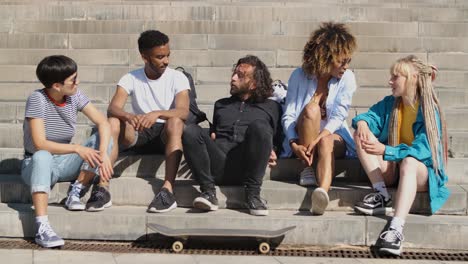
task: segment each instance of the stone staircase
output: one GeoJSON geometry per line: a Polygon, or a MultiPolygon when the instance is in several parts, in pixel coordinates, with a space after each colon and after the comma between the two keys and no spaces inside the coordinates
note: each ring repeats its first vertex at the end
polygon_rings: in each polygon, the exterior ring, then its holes
{"type": "MultiPolygon", "coordinates": [[[[33,213],[28,189],[21,182],[19,174],[23,152],[22,133],[25,100],[32,91],[41,87],[35,76],[36,65],[45,55],[62,54],[72,57],[79,65],[80,88],[93,100],[99,109],[105,111],[120,77],[130,70],[143,66],[137,47],[138,34],[147,29],[157,29],[171,36],[171,67],[182,66],[192,74],[197,85],[198,103],[211,119],[213,102],[229,94],[229,80],[233,64],[243,55],[252,54],[259,56],[269,67],[274,79],[287,81],[292,70],[300,65],[301,51],[311,32],[323,21],[335,20],[347,23],[357,38],[359,47],[351,64],[359,86],[354,98],[348,121],[391,92],[387,84],[389,76],[388,67],[398,58],[412,53],[438,66],[440,70],[436,85],[440,100],[445,109],[450,138],[449,185],[453,195],[437,215],[428,217],[428,199],[426,194],[418,194],[405,228],[405,247],[464,250],[468,248],[468,124],[465,120],[468,113],[468,99],[466,85],[468,78],[468,2],[453,0],[316,0],[310,1],[246,0],[163,1],[97,0],[49,1],[9,0],[0,2],[0,237],[33,237],[33,213]]],[[[278,228],[296,224],[296,229],[286,236],[284,243],[316,245],[373,245],[387,217],[371,217],[353,214],[352,205],[370,191],[369,183],[356,160],[341,160],[337,162],[336,179],[330,194],[331,203],[324,216],[313,216],[309,213],[313,188],[297,186],[297,175],[303,166],[296,160],[280,160],[277,167],[266,171],[262,195],[269,201],[270,217],[252,217],[243,208],[243,189],[235,186],[225,186],[217,189],[221,210],[207,214],[191,209],[191,202],[199,193],[185,162],[181,164],[175,190],[180,209],[164,214],[147,214],[146,207],[161,185],[164,174],[164,157],[157,155],[142,156],[121,156],[115,168],[116,174],[111,183],[113,207],[99,213],[69,212],[60,205],[67,193],[69,183],[59,183],[54,187],[50,196],[49,216],[57,232],[66,239],[121,240],[146,239],[146,224],[154,222],[174,227],[278,228]]],[[[81,142],[91,131],[90,123],[81,115],[75,142],[81,142]]]]}

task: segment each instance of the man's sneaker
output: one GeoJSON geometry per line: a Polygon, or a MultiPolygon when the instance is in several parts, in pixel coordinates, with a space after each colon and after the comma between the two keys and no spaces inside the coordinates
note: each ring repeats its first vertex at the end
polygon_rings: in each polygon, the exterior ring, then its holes
{"type": "Polygon", "coordinates": [[[168,189],[163,187],[155,197],[148,207],[147,211],[153,213],[162,213],[170,211],[176,208],[177,208],[177,202],[176,202],[174,194],[169,191],[168,189]]]}
{"type": "Polygon", "coordinates": [[[356,211],[369,215],[382,215],[388,213],[392,211],[392,201],[390,197],[387,201],[385,198],[381,193],[377,192],[374,193],[371,193],[365,196],[363,200],[363,201],[356,203],[354,207],[356,211]]]}
{"type": "Polygon", "coordinates": [[[201,210],[208,211],[213,211],[218,210],[218,199],[217,199],[215,191],[205,191],[198,197],[194,199],[193,203],[193,207],[201,210]]]}
{"type": "Polygon", "coordinates": [[[263,199],[258,195],[247,196],[247,208],[249,209],[249,213],[252,215],[259,216],[267,216],[269,213],[267,206],[267,200],[263,199]]]}
{"type": "Polygon", "coordinates": [[[79,183],[75,183],[71,185],[71,189],[68,194],[68,196],[65,202],[65,206],[68,210],[75,211],[80,211],[85,210],[85,204],[80,201],[80,195],[83,185],[79,183]]]}
{"type": "Polygon", "coordinates": [[[86,211],[93,212],[101,211],[105,208],[111,207],[112,205],[111,196],[108,190],[104,187],[97,185],[95,185],[92,191],[91,196],[88,201],[86,205],[86,211]]]}
{"type": "Polygon", "coordinates": [[[316,188],[313,192],[311,197],[312,201],[312,213],[315,215],[323,215],[329,203],[329,197],[327,192],[322,188],[316,188]]]}
{"type": "Polygon", "coordinates": [[[385,228],[380,235],[378,240],[377,240],[375,245],[379,252],[379,253],[386,254],[390,254],[394,255],[399,256],[401,255],[402,247],[402,243],[404,240],[403,234],[396,230],[390,227],[389,228],[385,228]]]}
{"type": "Polygon", "coordinates": [[[317,185],[317,183],[314,169],[312,167],[306,166],[300,174],[299,184],[302,186],[310,186],[317,185]]]}
{"type": "Polygon", "coordinates": [[[35,237],[35,242],[39,245],[46,248],[56,247],[63,246],[64,244],[64,240],[59,237],[53,230],[50,225],[48,221],[44,223],[38,223],[38,230],[35,237]]]}

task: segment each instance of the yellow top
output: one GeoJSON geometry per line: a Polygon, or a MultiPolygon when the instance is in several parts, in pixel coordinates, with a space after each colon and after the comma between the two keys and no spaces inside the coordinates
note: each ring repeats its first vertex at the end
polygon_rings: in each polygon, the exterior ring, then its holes
{"type": "Polygon", "coordinates": [[[408,145],[411,146],[414,139],[414,136],[413,132],[412,127],[416,119],[418,109],[419,105],[419,102],[416,102],[414,106],[406,105],[405,106],[403,102],[401,102],[399,106],[399,115],[400,113],[399,120],[399,144],[403,143],[408,145]]]}

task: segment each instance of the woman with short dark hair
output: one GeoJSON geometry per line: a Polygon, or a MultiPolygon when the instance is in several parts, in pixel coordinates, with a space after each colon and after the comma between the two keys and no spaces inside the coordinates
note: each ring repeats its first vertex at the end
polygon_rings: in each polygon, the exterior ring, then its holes
{"type": "Polygon", "coordinates": [[[77,64],[71,59],[61,55],[55,55],[44,58],[37,66],[36,74],[44,87],[33,92],[28,98],[26,105],[24,126],[23,124],[25,157],[22,163],[21,177],[26,184],[31,187],[32,201],[35,209],[36,231],[35,242],[44,247],[56,247],[64,245],[64,242],[51,228],[47,215],[48,196],[53,185],[60,181],[74,181],[65,203],[66,208],[70,210],[82,210],[95,211],[111,205],[110,195],[107,186],[113,172],[109,157],[110,149],[110,126],[105,116],[99,112],[86,96],[78,88],[77,64]],[[98,133],[93,134],[83,145],[69,144],[76,131],[77,117],[78,112],[81,112],[97,125],[98,133]],[[85,206],[80,200],[82,190],[87,189],[96,175],[100,176],[100,184],[94,188],[90,198],[85,206]]]}

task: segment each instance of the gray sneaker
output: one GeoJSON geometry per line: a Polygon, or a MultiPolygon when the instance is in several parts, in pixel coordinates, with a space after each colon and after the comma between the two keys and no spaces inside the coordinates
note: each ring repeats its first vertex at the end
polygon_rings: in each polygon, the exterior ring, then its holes
{"type": "Polygon", "coordinates": [[[193,207],[204,211],[214,211],[218,210],[219,206],[218,204],[218,200],[216,196],[216,191],[214,190],[209,190],[211,191],[206,191],[200,194],[200,196],[194,199],[193,203],[193,207]]]}
{"type": "Polygon", "coordinates": [[[109,190],[102,186],[96,185],[93,188],[91,195],[86,205],[86,211],[91,212],[96,212],[101,211],[112,206],[111,196],[109,190]]]}
{"type": "Polygon", "coordinates": [[[259,196],[260,195],[248,195],[246,201],[247,208],[249,209],[249,213],[252,215],[259,216],[267,216],[269,213],[267,205],[267,201],[259,196]]]}
{"type": "Polygon", "coordinates": [[[64,244],[64,240],[59,237],[53,230],[48,222],[45,223],[38,223],[38,230],[35,237],[35,242],[39,245],[46,248],[57,247],[63,246],[64,244]]]}
{"type": "Polygon", "coordinates": [[[71,185],[71,189],[65,202],[65,206],[68,210],[75,211],[81,211],[85,209],[85,204],[81,202],[80,197],[80,193],[82,189],[83,185],[78,183],[75,183],[71,185]]]}
{"type": "Polygon", "coordinates": [[[155,197],[148,207],[147,212],[154,213],[161,213],[168,212],[176,208],[177,208],[177,203],[174,194],[170,192],[167,188],[163,187],[155,197]]]}

